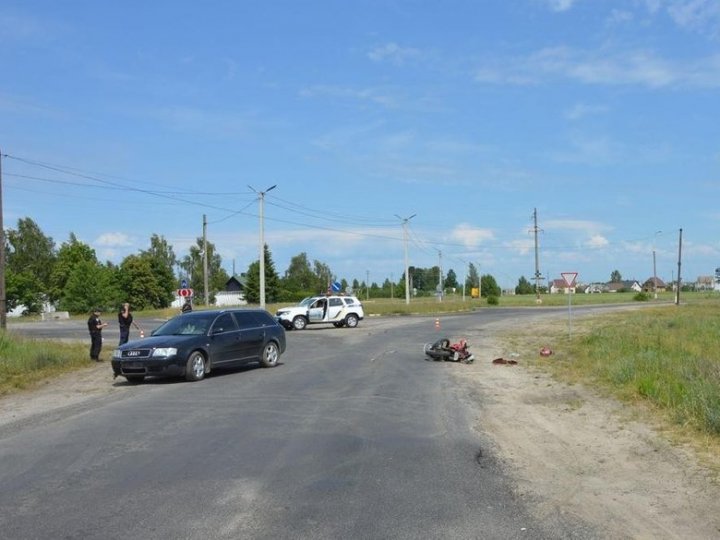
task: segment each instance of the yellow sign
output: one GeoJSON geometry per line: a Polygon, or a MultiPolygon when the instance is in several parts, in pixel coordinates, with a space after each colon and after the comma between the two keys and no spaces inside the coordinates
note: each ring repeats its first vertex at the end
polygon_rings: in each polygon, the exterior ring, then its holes
{"type": "Polygon", "coordinates": [[[480,296],[480,292],[479,288],[472,288],[471,291],[471,297],[474,298],[479,298],[480,296]]]}

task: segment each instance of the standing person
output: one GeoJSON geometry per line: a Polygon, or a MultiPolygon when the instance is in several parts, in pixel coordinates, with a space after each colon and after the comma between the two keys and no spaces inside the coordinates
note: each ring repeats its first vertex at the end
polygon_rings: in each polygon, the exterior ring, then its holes
{"type": "Polygon", "coordinates": [[[191,312],[192,310],[192,306],[190,298],[187,298],[181,309],[181,312],[184,313],[191,312]]]}
{"type": "Polygon", "coordinates": [[[120,312],[118,314],[118,321],[120,332],[120,338],[119,345],[122,345],[128,342],[129,338],[130,327],[133,326],[137,329],[142,332],[142,329],[133,321],[133,316],[130,312],[130,307],[129,303],[124,303],[121,308],[120,312]]]}
{"type": "Polygon", "coordinates": [[[90,354],[90,359],[97,362],[101,361],[99,357],[102,346],[102,329],[108,325],[107,323],[103,323],[100,318],[100,314],[101,312],[99,308],[95,308],[87,323],[91,339],[90,354]]]}

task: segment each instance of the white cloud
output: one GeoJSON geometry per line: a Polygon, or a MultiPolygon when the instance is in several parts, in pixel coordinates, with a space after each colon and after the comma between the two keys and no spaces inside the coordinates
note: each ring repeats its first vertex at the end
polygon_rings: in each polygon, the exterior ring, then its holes
{"type": "Polygon", "coordinates": [[[609,111],[608,107],[599,105],[590,105],[582,103],[578,103],[569,108],[565,113],[565,117],[571,120],[578,120],[590,116],[603,114],[609,111]]]}
{"type": "Polygon", "coordinates": [[[552,78],[564,78],[591,85],[620,86],[641,86],[653,88],[684,86],[712,88],[720,87],[720,54],[689,62],[685,60],[671,61],[658,56],[654,52],[645,50],[617,51],[602,50],[588,51],[559,46],[541,49],[524,58],[504,59],[480,67],[475,71],[474,80],[479,83],[524,85],[546,83],[552,78]]]}
{"type": "Polygon", "coordinates": [[[95,241],[94,244],[105,248],[124,247],[131,246],[132,244],[129,236],[120,232],[110,232],[101,234],[95,241]]]}
{"type": "Polygon", "coordinates": [[[671,3],[667,9],[668,13],[675,23],[682,27],[702,32],[708,30],[711,35],[718,36],[718,23],[720,23],[720,3],[716,0],[676,0],[671,3]]]}
{"type": "Polygon", "coordinates": [[[575,3],[576,0],[548,0],[548,4],[553,11],[560,12],[567,11],[571,9],[575,3]]]}
{"type": "Polygon", "coordinates": [[[490,229],[478,228],[465,223],[458,224],[452,231],[450,235],[453,240],[463,243],[466,248],[474,248],[486,241],[492,240],[496,237],[490,229]]]}
{"type": "Polygon", "coordinates": [[[391,42],[386,44],[376,47],[369,52],[367,57],[376,62],[381,62],[388,61],[399,65],[410,59],[418,58],[421,52],[417,49],[408,47],[402,47],[393,42],[391,42]]]}
{"type": "Polygon", "coordinates": [[[349,99],[360,101],[365,101],[388,107],[392,107],[397,105],[397,100],[390,96],[374,88],[362,88],[360,89],[349,87],[330,85],[315,85],[301,89],[300,96],[308,98],[327,97],[349,99]]]}
{"type": "Polygon", "coordinates": [[[601,248],[605,247],[609,245],[609,241],[603,236],[599,234],[593,234],[587,242],[587,247],[592,248],[601,248]]]}

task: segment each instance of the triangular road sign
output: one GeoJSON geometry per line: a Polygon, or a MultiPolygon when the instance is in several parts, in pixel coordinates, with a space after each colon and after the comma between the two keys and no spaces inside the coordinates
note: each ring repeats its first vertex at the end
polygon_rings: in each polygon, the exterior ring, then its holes
{"type": "Polygon", "coordinates": [[[568,287],[573,287],[578,274],[577,272],[564,272],[560,274],[568,287]]]}

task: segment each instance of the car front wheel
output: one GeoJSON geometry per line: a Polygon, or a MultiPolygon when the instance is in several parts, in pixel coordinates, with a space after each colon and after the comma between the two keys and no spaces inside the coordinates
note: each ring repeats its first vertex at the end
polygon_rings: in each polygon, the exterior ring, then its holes
{"type": "Polygon", "coordinates": [[[353,314],[348,314],[345,319],[345,324],[350,328],[355,328],[358,324],[359,319],[358,319],[357,315],[353,314]]]}
{"type": "Polygon", "coordinates": [[[280,354],[278,346],[275,342],[269,342],[264,347],[261,359],[261,364],[265,367],[275,367],[279,360],[280,354]]]}
{"type": "Polygon", "coordinates": [[[203,379],[205,375],[205,359],[202,353],[198,351],[194,351],[189,357],[187,363],[185,377],[187,381],[198,381],[203,379]]]}
{"type": "Polygon", "coordinates": [[[298,330],[302,330],[306,327],[307,323],[307,319],[303,316],[296,316],[293,320],[293,327],[298,330]]]}

